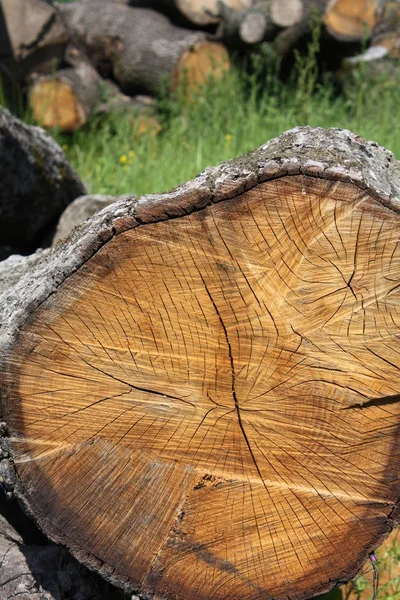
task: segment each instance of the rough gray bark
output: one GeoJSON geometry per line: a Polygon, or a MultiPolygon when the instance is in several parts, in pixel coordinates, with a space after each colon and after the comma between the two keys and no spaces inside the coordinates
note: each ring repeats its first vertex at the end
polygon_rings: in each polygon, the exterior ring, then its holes
{"type": "Polygon", "coordinates": [[[85,193],[85,187],[66,159],[65,155],[57,143],[42,129],[24,124],[5,109],[0,108],[0,236],[3,249],[2,258],[5,258],[4,248],[8,247],[15,252],[28,253],[36,249],[52,227],[56,224],[60,215],[66,206],[77,197],[85,193]]]}
{"type": "Polygon", "coordinates": [[[69,35],[57,11],[50,3],[43,0],[2,0],[1,5],[16,66],[16,73],[21,80],[29,73],[34,72],[51,73],[61,63],[66,45],[69,39],[69,35]]]}
{"type": "Polygon", "coordinates": [[[206,36],[203,32],[186,30],[173,26],[165,16],[152,10],[140,8],[131,8],[123,4],[92,0],[82,0],[74,3],[62,5],[61,10],[68,25],[86,47],[95,66],[110,62],[114,78],[125,92],[143,91],[153,93],[159,90],[161,84],[170,81],[174,76],[174,71],[179,68],[178,63],[185,51],[193,50],[197,45],[206,41],[206,36]]]}
{"type": "Polygon", "coordinates": [[[66,600],[86,600],[123,599],[121,592],[113,588],[103,580],[97,577],[76,561],[65,548],[52,544],[44,544],[27,543],[5,517],[0,514],[0,598],[6,600],[66,600]]]}
{"type": "MultiPolygon", "coordinates": [[[[216,203],[229,201],[261,183],[285,177],[300,176],[306,185],[309,180],[329,180],[336,191],[344,182],[359,188],[368,200],[399,214],[400,210],[400,163],[395,160],[392,153],[345,130],[332,129],[326,130],[297,127],[244,156],[225,163],[216,168],[208,168],[195,179],[168,193],[120,199],[74,230],[67,240],[44,256],[35,269],[23,276],[15,286],[0,296],[1,348],[1,368],[5,369],[19,332],[37,308],[59,289],[62,283],[108,242],[123,232],[152,223],[186,216],[191,213],[199,212],[216,203]]],[[[345,573],[336,573],[317,588],[309,589],[306,597],[328,590],[338,581],[347,580],[353,576],[375,548],[381,543],[400,516],[398,502],[386,507],[381,529],[373,541],[366,543],[362,556],[352,557],[345,573]]],[[[134,588],[131,581],[116,579],[112,566],[103,563],[78,546],[44,516],[35,514],[42,528],[52,540],[68,545],[79,560],[90,565],[105,577],[127,590],[134,588]]],[[[0,464],[5,485],[20,499],[28,512],[33,512],[28,490],[19,479],[18,472],[12,461],[12,440],[4,429],[2,444],[4,457],[0,464]]],[[[392,486],[399,486],[394,480],[392,486]]]]}
{"type": "MultiPolygon", "coordinates": [[[[118,197],[107,195],[86,195],[75,199],[65,210],[61,216],[53,240],[53,245],[69,236],[73,229],[87,219],[119,199],[118,197]]],[[[0,287],[1,285],[1,269],[0,271],[0,287]]]]}

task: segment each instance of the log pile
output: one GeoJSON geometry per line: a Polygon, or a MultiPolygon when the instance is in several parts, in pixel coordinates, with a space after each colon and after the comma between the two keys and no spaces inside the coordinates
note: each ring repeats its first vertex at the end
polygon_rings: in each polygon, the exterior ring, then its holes
{"type": "Polygon", "coordinates": [[[0,72],[5,79],[16,78],[24,85],[34,117],[40,125],[69,132],[83,127],[92,116],[121,110],[128,110],[133,120],[156,115],[136,99],[137,95],[157,95],[164,85],[172,91],[183,85],[187,88],[190,100],[190,89],[197,89],[210,77],[222,77],[232,63],[232,55],[247,54],[263,44],[269,44],[284,63],[293,64],[293,51],[303,48],[316,18],[322,22],[325,45],[334,56],[334,69],[343,57],[358,55],[364,45],[384,47],[387,54],[395,58],[400,53],[400,10],[398,0],[203,0],[76,0],[70,3],[53,4],[48,0],[0,0],[0,72]]]}
{"type": "Polygon", "coordinates": [[[400,165],[390,152],[347,131],[297,128],[242,157],[207,170],[197,178],[166,194],[121,198],[81,225],[62,243],[19,266],[19,274],[0,296],[1,474],[6,491],[17,499],[52,541],[67,547],[80,562],[120,587],[143,598],[218,600],[305,599],[350,579],[399,522],[400,393],[400,263],[398,259],[400,227],[400,165]]]}

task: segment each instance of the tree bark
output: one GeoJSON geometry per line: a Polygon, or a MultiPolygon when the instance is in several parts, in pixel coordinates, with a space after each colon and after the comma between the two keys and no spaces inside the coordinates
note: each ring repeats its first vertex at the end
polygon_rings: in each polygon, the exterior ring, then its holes
{"type": "Polygon", "coordinates": [[[171,24],[165,16],[148,9],[131,8],[122,4],[93,0],[85,0],[64,5],[60,8],[68,24],[88,50],[91,59],[96,67],[109,63],[114,77],[124,91],[131,93],[141,91],[153,93],[159,90],[161,85],[166,82],[174,88],[184,80],[191,86],[203,83],[209,75],[218,76],[228,68],[229,60],[225,48],[219,43],[208,41],[205,33],[181,29],[171,24]]]}
{"type": "Polygon", "coordinates": [[[56,142],[40,128],[26,125],[13,116],[7,110],[0,108],[0,236],[1,240],[0,258],[4,258],[10,253],[28,253],[34,251],[44,239],[51,228],[55,226],[62,211],[73,199],[85,193],[85,188],[75,172],[68,163],[64,154],[56,142]]]}
{"type": "Polygon", "coordinates": [[[106,598],[110,600],[123,600],[123,595],[104,581],[97,577],[77,562],[65,548],[51,544],[39,544],[27,543],[7,519],[0,514],[0,597],[5,600],[61,600],[65,598],[72,600],[102,600],[106,598]]]}
{"type": "Polygon", "coordinates": [[[1,8],[4,18],[15,64],[13,75],[22,80],[31,72],[51,73],[58,67],[63,59],[64,50],[69,40],[69,34],[62,21],[56,9],[48,2],[44,0],[1,0],[1,8]]]}
{"type": "MultiPolygon", "coordinates": [[[[117,201],[119,197],[108,195],[93,194],[82,196],[74,200],[65,210],[61,216],[53,239],[53,245],[68,237],[73,230],[73,229],[98,212],[113,203],[117,201]]],[[[1,273],[0,275],[0,282],[1,280],[1,273]]]]}
{"type": "Polygon", "coordinates": [[[245,156],[207,170],[196,179],[166,194],[121,199],[84,223],[0,299],[2,414],[5,421],[1,467],[4,481],[52,540],[67,545],[78,559],[124,589],[159,598],[237,599],[308,598],[352,577],[399,520],[400,355],[399,344],[400,269],[397,258],[400,227],[400,165],[390,152],[349,132],[306,128],[293,129],[245,156]]]}

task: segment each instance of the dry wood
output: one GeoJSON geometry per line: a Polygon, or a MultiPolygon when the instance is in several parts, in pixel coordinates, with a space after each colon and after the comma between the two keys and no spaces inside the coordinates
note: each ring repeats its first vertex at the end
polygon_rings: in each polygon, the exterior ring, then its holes
{"type": "Polygon", "coordinates": [[[1,0],[1,7],[17,68],[15,73],[21,78],[34,71],[45,73],[51,73],[62,61],[65,48],[69,39],[69,34],[56,9],[47,0],[1,0]]]}
{"type": "Polygon", "coordinates": [[[13,458],[0,461],[7,483],[50,538],[67,545],[80,560],[127,590],[140,590],[149,597],[173,599],[234,599],[307,598],[353,576],[399,518],[400,352],[398,336],[400,313],[400,165],[389,152],[347,131],[296,128],[245,156],[212,169],[170,193],[118,201],[82,225],[65,244],[44,256],[37,268],[1,297],[2,413],[10,434],[1,441],[13,458]]]}
{"type": "Polygon", "coordinates": [[[28,253],[34,251],[42,242],[52,227],[56,225],[59,217],[67,205],[77,197],[85,193],[85,188],[75,172],[69,164],[63,152],[56,142],[40,128],[28,126],[13,116],[7,110],[0,108],[0,260],[12,253],[28,253]]]}
{"type": "Polygon", "coordinates": [[[340,41],[349,42],[359,42],[371,33],[377,23],[378,10],[383,2],[380,0],[330,0],[326,9],[323,20],[329,32],[332,36],[340,41]]]}
{"type": "Polygon", "coordinates": [[[173,88],[185,79],[189,86],[195,86],[211,75],[217,76],[223,73],[229,66],[229,58],[226,50],[222,44],[209,41],[203,32],[187,30],[175,26],[163,15],[149,9],[133,8],[121,4],[95,0],[84,0],[67,5],[63,5],[61,10],[69,26],[87,48],[96,67],[105,62],[110,64],[114,78],[121,86],[124,91],[145,91],[151,93],[157,91],[163,82],[168,81],[173,88]]]}

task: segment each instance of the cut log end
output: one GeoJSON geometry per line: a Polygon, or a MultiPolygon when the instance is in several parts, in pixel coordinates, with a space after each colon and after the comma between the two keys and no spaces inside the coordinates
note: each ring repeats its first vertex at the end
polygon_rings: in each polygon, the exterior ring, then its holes
{"type": "MultiPolygon", "coordinates": [[[[176,0],[176,5],[180,11],[189,21],[198,26],[201,27],[212,25],[218,23],[219,20],[218,11],[219,0],[176,0]]],[[[252,0],[222,0],[222,3],[230,9],[235,11],[240,10],[251,5],[252,0]]]]}
{"type": "Polygon", "coordinates": [[[186,85],[190,91],[197,88],[203,84],[211,77],[220,78],[230,69],[230,62],[228,53],[224,45],[220,43],[204,40],[200,40],[192,46],[184,51],[177,63],[171,75],[171,88],[176,89],[181,85],[186,85]]]}
{"type": "Polygon", "coordinates": [[[370,35],[377,22],[378,6],[378,0],[331,0],[326,9],[323,20],[329,32],[332,36],[340,41],[349,42],[361,42],[365,37],[370,35]]]}
{"type": "Polygon", "coordinates": [[[239,33],[240,39],[244,42],[248,44],[257,44],[262,42],[265,36],[267,30],[268,24],[267,18],[265,14],[255,13],[249,13],[243,20],[240,25],[239,29],[239,33]]]}
{"type": "Polygon", "coordinates": [[[350,578],[391,529],[400,491],[398,464],[400,453],[400,357],[398,335],[400,307],[399,215],[394,197],[400,168],[390,154],[347,132],[298,129],[247,156],[215,169],[171,193],[114,205],[53,254],[32,299],[23,286],[11,292],[19,313],[8,321],[2,397],[18,481],[16,492],[51,538],[68,545],[80,559],[122,586],[159,598],[235,599],[308,598],[350,578]]]}
{"type": "Polygon", "coordinates": [[[76,130],[86,123],[87,119],[87,115],[84,107],[77,95],[76,91],[70,83],[61,77],[53,76],[48,79],[38,80],[31,88],[29,100],[33,115],[35,119],[42,127],[49,128],[58,128],[62,131],[71,132],[76,130]]]}
{"type": "Polygon", "coordinates": [[[274,0],[271,5],[271,18],[275,25],[284,28],[292,26],[299,22],[303,15],[303,4],[302,0],[288,0],[284,2],[280,0],[274,0]]]}

